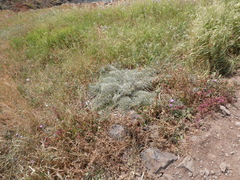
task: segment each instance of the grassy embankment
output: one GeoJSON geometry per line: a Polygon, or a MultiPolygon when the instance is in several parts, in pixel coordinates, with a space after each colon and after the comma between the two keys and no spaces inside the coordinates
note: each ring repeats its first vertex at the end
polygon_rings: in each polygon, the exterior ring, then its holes
{"type": "Polygon", "coordinates": [[[68,179],[79,177],[92,177],[96,175],[103,176],[107,174],[119,177],[119,172],[124,171],[130,175],[138,165],[139,152],[143,146],[147,146],[154,140],[160,149],[169,149],[177,153],[177,146],[179,141],[193,124],[199,127],[201,118],[217,109],[219,105],[232,101],[232,93],[228,87],[218,79],[218,75],[231,75],[239,65],[240,35],[240,4],[234,1],[160,1],[162,2],[139,1],[111,6],[94,8],[86,7],[59,7],[16,14],[6,18],[2,11],[0,15],[0,34],[1,42],[8,44],[9,48],[5,53],[11,58],[3,59],[1,70],[6,67],[17,83],[19,91],[27,101],[30,106],[35,117],[30,132],[20,128],[9,137],[3,140],[4,144],[1,148],[0,171],[1,177],[7,179],[14,177],[18,179],[22,177],[32,179],[51,179],[64,177],[68,179]],[[160,92],[152,106],[136,109],[144,117],[136,127],[127,121],[122,120],[124,125],[128,128],[130,136],[121,142],[108,138],[108,127],[116,122],[107,112],[102,114],[90,110],[84,105],[88,99],[87,92],[87,86],[91,83],[97,81],[99,69],[104,66],[110,64],[123,68],[135,69],[148,67],[157,70],[158,77],[152,86],[160,92]],[[158,125],[159,133],[157,139],[149,140],[151,136],[142,129],[151,125],[158,125]],[[178,104],[169,106],[169,99],[173,99],[178,104]],[[22,138],[14,136],[21,133],[22,138]],[[126,152],[129,157],[124,159],[126,152]]]}

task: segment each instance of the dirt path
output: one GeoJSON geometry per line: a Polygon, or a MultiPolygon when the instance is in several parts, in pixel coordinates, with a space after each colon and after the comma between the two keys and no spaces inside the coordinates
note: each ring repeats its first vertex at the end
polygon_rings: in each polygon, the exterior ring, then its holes
{"type": "MultiPolygon", "coordinates": [[[[230,105],[227,107],[230,111],[230,115],[225,115],[223,118],[223,115],[219,113],[213,118],[207,119],[202,129],[197,131],[188,137],[182,143],[182,148],[187,150],[185,156],[179,159],[165,170],[163,175],[160,179],[175,180],[186,180],[190,179],[201,180],[236,180],[240,179],[240,109],[240,92],[239,88],[236,94],[238,101],[235,105],[230,105]]],[[[240,84],[240,76],[237,76],[229,80],[240,84]]]]}

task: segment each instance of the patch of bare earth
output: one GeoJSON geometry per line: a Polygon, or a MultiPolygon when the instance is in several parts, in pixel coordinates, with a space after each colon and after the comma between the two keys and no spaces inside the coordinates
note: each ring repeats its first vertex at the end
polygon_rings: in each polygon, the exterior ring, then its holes
{"type": "MultiPolygon", "coordinates": [[[[240,110],[239,112],[240,104],[240,90],[238,87],[236,96],[238,101],[232,105],[228,105],[226,111],[231,114],[226,114],[226,112],[217,114],[210,118],[205,119],[205,121],[201,129],[193,131],[184,141],[182,141],[180,149],[185,149],[185,155],[181,157],[173,163],[166,169],[162,171],[162,175],[161,179],[174,180],[186,180],[190,179],[199,180],[235,180],[240,179],[240,110]]],[[[240,85],[240,76],[236,76],[232,78],[229,80],[240,85]]]]}

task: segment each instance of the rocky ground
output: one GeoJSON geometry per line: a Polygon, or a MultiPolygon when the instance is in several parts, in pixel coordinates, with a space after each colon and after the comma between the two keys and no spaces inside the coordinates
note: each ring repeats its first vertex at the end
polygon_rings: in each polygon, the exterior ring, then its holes
{"type": "MultiPolygon", "coordinates": [[[[189,135],[186,139],[182,141],[180,149],[184,150],[183,157],[177,157],[172,154],[165,153],[152,148],[144,152],[143,153],[142,158],[148,171],[152,175],[152,179],[177,180],[186,180],[190,179],[201,180],[235,180],[240,179],[240,113],[239,109],[240,105],[240,91],[238,90],[236,95],[237,95],[238,102],[227,107],[221,107],[222,113],[216,114],[213,117],[205,119],[202,127],[189,135]]],[[[240,83],[240,76],[236,76],[230,79],[231,82],[236,83],[240,83]]],[[[143,176],[140,178],[144,179],[143,176]]]]}

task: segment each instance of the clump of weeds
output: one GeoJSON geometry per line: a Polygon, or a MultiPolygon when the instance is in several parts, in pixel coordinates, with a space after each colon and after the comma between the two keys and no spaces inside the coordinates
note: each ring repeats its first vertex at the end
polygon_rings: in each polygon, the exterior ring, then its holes
{"type": "Polygon", "coordinates": [[[165,127],[163,137],[169,142],[177,144],[183,138],[184,134],[188,131],[190,126],[195,125],[198,129],[200,126],[202,121],[206,116],[211,115],[215,112],[219,110],[220,105],[225,105],[236,101],[234,94],[233,86],[226,81],[222,80],[219,75],[198,75],[190,73],[185,69],[181,67],[171,70],[161,75],[156,79],[155,84],[158,94],[153,105],[146,109],[142,111],[147,117],[153,121],[162,123],[163,120],[167,124],[167,127],[171,127],[169,132],[165,127]]]}

